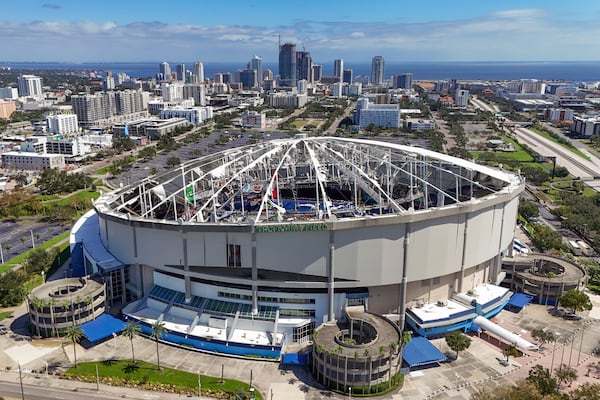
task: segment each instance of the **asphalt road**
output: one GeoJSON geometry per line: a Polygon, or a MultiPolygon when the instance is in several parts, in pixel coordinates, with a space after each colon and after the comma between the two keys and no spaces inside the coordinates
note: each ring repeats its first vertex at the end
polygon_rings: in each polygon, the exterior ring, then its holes
{"type": "MultiPolygon", "coordinates": [[[[65,400],[79,400],[83,398],[88,399],[118,399],[123,397],[118,396],[114,396],[104,393],[96,393],[89,391],[82,392],[69,390],[64,390],[46,387],[42,387],[23,384],[23,390],[24,398],[28,400],[54,400],[58,399],[65,400]]],[[[1,395],[10,399],[22,399],[20,386],[18,383],[0,382],[0,391],[1,395]]]]}

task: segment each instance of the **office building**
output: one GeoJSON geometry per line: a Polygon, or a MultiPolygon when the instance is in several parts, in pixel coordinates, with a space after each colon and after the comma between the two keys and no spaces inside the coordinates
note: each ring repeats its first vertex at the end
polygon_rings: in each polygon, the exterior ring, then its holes
{"type": "Polygon", "coordinates": [[[214,83],[217,84],[223,84],[223,74],[221,73],[215,73],[214,76],[214,83]]]}
{"type": "Polygon", "coordinates": [[[178,64],[177,67],[176,71],[177,73],[177,80],[185,82],[186,74],[185,64],[178,64]]]}
{"type": "Polygon", "coordinates": [[[0,99],[0,119],[2,119],[9,120],[14,112],[16,111],[16,102],[12,100],[8,100],[0,99]]]}
{"type": "Polygon", "coordinates": [[[56,115],[51,115],[46,118],[47,132],[54,134],[67,135],[77,133],[79,130],[78,122],[76,114],[60,114],[56,115]]]}
{"type": "Polygon", "coordinates": [[[18,90],[19,96],[26,97],[38,97],[43,96],[42,83],[42,78],[34,75],[22,75],[17,78],[18,86],[18,90]]]}
{"type": "Polygon", "coordinates": [[[286,43],[281,46],[279,53],[279,77],[280,85],[286,87],[295,87],[297,82],[297,78],[296,74],[297,70],[296,61],[296,45],[292,43],[286,43]]]}
{"type": "Polygon", "coordinates": [[[171,80],[171,69],[169,63],[165,62],[163,62],[159,64],[159,69],[158,80],[167,81],[171,80]]]}
{"type": "Polygon", "coordinates": [[[183,90],[183,99],[194,99],[194,106],[206,106],[206,88],[204,84],[194,83],[196,84],[188,84],[184,85],[183,90]]]}
{"type": "Polygon", "coordinates": [[[600,134],[600,117],[579,116],[575,116],[573,119],[572,133],[576,136],[585,138],[589,138],[594,135],[600,134]]]}
{"type": "Polygon", "coordinates": [[[175,82],[171,83],[161,83],[161,91],[162,97],[164,101],[169,102],[178,100],[183,99],[183,92],[184,84],[180,82],[175,82]]]}
{"type": "Polygon", "coordinates": [[[574,110],[567,108],[549,108],[544,111],[544,115],[546,119],[553,121],[564,121],[569,120],[569,121],[573,120],[574,116],[574,110]]]}
{"type": "Polygon", "coordinates": [[[56,169],[64,169],[65,165],[65,159],[63,154],[41,154],[30,152],[6,152],[1,154],[2,163],[2,167],[7,169],[24,170],[33,170],[56,169]]]}
{"type": "Polygon", "coordinates": [[[192,82],[190,83],[203,83],[204,81],[204,70],[203,63],[199,61],[195,61],[193,65],[192,78],[192,82]]]}
{"type": "Polygon", "coordinates": [[[374,85],[383,85],[384,77],[384,73],[385,67],[384,58],[381,56],[376,56],[372,58],[371,77],[371,83],[374,85]]]}
{"type": "Polygon", "coordinates": [[[268,99],[269,103],[269,106],[278,108],[279,107],[290,107],[299,108],[304,106],[307,102],[308,98],[305,93],[298,94],[288,93],[283,92],[281,93],[274,93],[270,94],[268,99]]]}
{"type": "Polygon", "coordinates": [[[353,82],[355,83],[350,84],[348,88],[348,95],[351,96],[360,96],[362,93],[362,83],[358,82],[353,82]]]}
{"type": "Polygon", "coordinates": [[[297,89],[298,93],[306,93],[308,89],[308,82],[306,79],[302,79],[297,81],[297,89]]]}
{"type": "Polygon", "coordinates": [[[331,87],[331,93],[332,97],[337,98],[339,98],[343,96],[343,91],[344,83],[340,82],[335,82],[331,87]]]}
{"type": "Polygon", "coordinates": [[[335,59],[333,65],[333,76],[337,78],[339,83],[343,81],[343,75],[344,63],[343,59],[335,59]]]}
{"type": "Polygon", "coordinates": [[[303,51],[298,51],[296,54],[296,76],[297,80],[305,80],[309,82],[313,82],[312,67],[312,58],[309,52],[303,51]]]}
{"type": "Polygon", "coordinates": [[[103,79],[103,90],[105,91],[114,90],[116,85],[115,82],[115,80],[111,72],[103,79]]]}
{"type": "Polygon", "coordinates": [[[353,70],[351,69],[344,69],[343,74],[343,83],[345,83],[349,84],[353,83],[353,70]]]}
{"type": "Polygon", "coordinates": [[[411,73],[405,73],[401,75],[399,75],[394,77],[394,82],[393,86],[394,88],[403,89],[412,89],[412,82],[413,74],[411,73]]]}
{"type": "Polygon", "coordinates": [[[250,89],[258,87],[259,84],[257,76],[257,69],[246,69],[239,72],[240,76],[239,81],[242,85],[243,89],[250,89]]]}
{"type": "Polygon", "coordinates": [[[179,107],[164,109],[160,111],[160,119],[182,118],[186,119],[190,123],[197,125],[209,119],[213,119],[213,108],[209,106],[210,107],[195,107],[187,108],[179,107]]]}
{"type": "Polygon", "coordinates": [[[147,107],[148,99],[148,94],[138,90],[125,90],[121,91],[102,92],[94,94],[73,95],[71,99],[72,103],[73,111],[76,115],[80,126],[85,127],[90,127],[118,122],[119,118],[109,121],[111,118],[119,115],[124,116],[142,112],[147,107]]]}
{"type": "Polygon", "coordinates": [[[361,97],[357,102],[354,117],[354,123],[361,128],[365,128],[372,124],[379,127],[386,128],[401,128],[401,113],[397,104],[374,104],[370,103],[369,99],[365,97],[361,97]]]}
{"type": "Polygon", "coordinates": [[[256,75],[257,83],[255,86],[251,86],[251,87],[260,86],[262,85],[263,77],[262,61],[262,57],[256,55],[248,62],[247,69],[256,71],[256,75]]]}
{"type": "Polygon", "coordinates": [[[17,88],[7,87],[3,87],[5,88],[0,88],[0,99],[6,99],[13,100],[18,98],[19,97],[18,90],[17,88]]]}
{"type": "Polygon", "coordinates": [[[263,74],[262,75],[262,79],[263,81],[266,80],[272,81],[274,77],[273,76],[273,72],[268,68],[266,69],[265,69],[263,74]]]}
{"type": "Polygon", "coordinates": [[[454,99],[454,103],[455,107],[464,108],[468,107],[469,97],[469,90],[460,89],[456,89],[454,99]]]}
{"type": "Polygon", "coordinates": [[[241,123],[243,127],[249,128],[266,129],[266,113],[264,112],[251,111],[245,110],[242,114],[241,119],[241,123]]]}
{"type": "Polygon", "coordinates": [[[313,64],[312,69],[312,74],[313,82],[320,82],[322,78],[322,66],[317,64],[313,64]]]}
{"type": "Polygon", "coordinates": [[[226,84],[230,84],[233,82],[232,75],[230,72],[226,72],[222,74],[222,78],[223,82],[222,83],[226,84]]]}

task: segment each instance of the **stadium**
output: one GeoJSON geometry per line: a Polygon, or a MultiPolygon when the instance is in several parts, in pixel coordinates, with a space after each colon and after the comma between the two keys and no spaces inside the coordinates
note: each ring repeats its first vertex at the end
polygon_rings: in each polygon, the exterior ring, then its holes
{"type": "MultiPolygon", "coordinates": [[[[389,326],[409,326],[420,336],[430,336],[469,326],[476,317],[488,317],[502,310],[512,292],[496,285],[502,280],[501,260],[511,250],[520,193],[525,186],[520,176],[421,148],[373,140],[299,135],[293,138],[267,141],[210,154],[101,196],[94,204],[94,208],[78,221],[71,234],[72,249],[80,252],[86,273],[105,276],[108,307],[126,304],[122,311],[125,319],[139,321],[147,334],[158,320],[169,330],[164,340],[200,350],[244,356],[279,358],[286,345],[308,342],[316,327],[335,325],[335,321],[360,321],[363,309],[371,327],[381,326],[400,338],[401,330],[389,326]]],[[[339,337],[333,332],[324,337],[339,337]]]]}

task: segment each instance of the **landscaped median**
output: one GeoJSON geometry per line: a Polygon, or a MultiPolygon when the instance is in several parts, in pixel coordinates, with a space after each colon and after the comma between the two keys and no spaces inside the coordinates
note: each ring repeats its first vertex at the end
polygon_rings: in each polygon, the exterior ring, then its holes
{"type": "MultiPolygon", "coordinates": [[[[91,382],[96,382],[96,365],[98,369],[98,376],[100,383],[116,386],[123,386],[146,390],[174,393],[197,396],[200,388],[203,396],[227,399],[231,398],[240,399],[250,399],[249,391],[250,387],[247,383],[229,379],[224,379],[222,384],[220,377],[207,376],[163,367],[159,372],[156,365],[142,361],[137,361],[133,363],[129,360],[106,360],[98,362],[79,363],[77,368],[70,368],[63,374],[63,378],[91,382]]],[[[258,400],[262,400],[261,394],[255,391],[254,398],[258,400]]]]}

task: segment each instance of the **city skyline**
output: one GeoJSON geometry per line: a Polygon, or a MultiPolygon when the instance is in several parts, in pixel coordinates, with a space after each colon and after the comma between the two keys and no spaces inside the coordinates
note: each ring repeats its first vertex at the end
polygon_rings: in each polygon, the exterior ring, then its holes
{"type": "Polygon", "coordinates": [[[198,59],[204,61],[240,61],[257,54],[267,62],[277,60],[278,34],[282,43],[291,42],[311,53],[314,60],[343,59],[348,62],[367,61],[377,54],[389,61],[538,61],[599,60],[600,46],[596,39],[600,33],[600,29],[595,22],[600,14],[600,2],[584,0],[569,8],[561,1],[528,1],[526,7],[516,0],[487,3],[467,0],[432,4],[417,4],[383,0],[365,7],[363,2],[351,0],[344,3],[307,0],[304,5],[311,13],[295,9],[288,3],[265,1],[258,4],[241,3],[225,9],[218,3],[171,1],[166,11],[163,4],[154,0],[138,3],[105,1],[102,7],[91,8],[88,4],[72,0],[30,0],[25,9],[22,3],[5,3],[0,18],[0,59],[7,61],[60,61],[64,62],[181,60],[198,59]]]}

